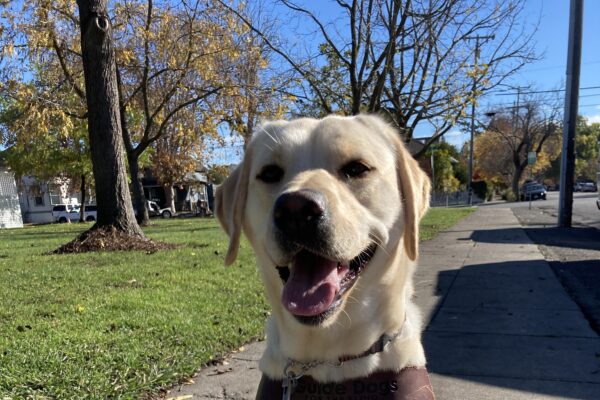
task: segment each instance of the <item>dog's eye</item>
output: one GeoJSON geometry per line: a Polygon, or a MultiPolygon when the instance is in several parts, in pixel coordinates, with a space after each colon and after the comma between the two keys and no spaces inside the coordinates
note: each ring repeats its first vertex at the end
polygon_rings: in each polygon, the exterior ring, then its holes
{"type": "Polygon", "coordinates": [[[361,162],[356,160],[348,163],[343,166],[340,171],[345,176],[349,178],[354,178],[361,177],[371,170],[368,166],[361,162]]]}
{"type": "Polygon", "coordinates": [[[266,183],[276,183],[280,181],[284,175],[284,171],[279,166],[275,165],[266,165],[257,176],[257,179],[262,181],[266,183]]]}

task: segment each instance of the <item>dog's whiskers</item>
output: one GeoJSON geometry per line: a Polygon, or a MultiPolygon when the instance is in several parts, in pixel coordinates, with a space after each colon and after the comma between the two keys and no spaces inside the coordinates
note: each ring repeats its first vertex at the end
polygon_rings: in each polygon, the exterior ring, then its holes
{"type": "Polygon", "coordinates": [[[265,129],[263,128],[261,128],[260,131],[265,133],[275,144],[281,144],[279,140],[265,129]]]}
{"type": "Polygon", "coordinates": [[[347,317],[349,322],[349,326],[347,327],[346,327],[339,321],[340,326],[344,327],[345,328],[350,328],[351,324],[352,326],[352,321],[351,317],[348,312],[343,309],[340,311],[347,317]]]}
{"type": "Polygon", "coordinates": [[[385,249],[382,238],[378,237],[375,233],[370,233],[370,236],[373,241],[374,244],[389,257],[390,257],[390,253],[385,249]]]}

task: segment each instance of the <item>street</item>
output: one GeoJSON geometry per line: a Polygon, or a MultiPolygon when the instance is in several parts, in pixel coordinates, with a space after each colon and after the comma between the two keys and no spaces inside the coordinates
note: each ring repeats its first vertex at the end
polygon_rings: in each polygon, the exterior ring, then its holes
{"type": "MultiPolygon", "coordinates": [[[[595,204],[598,197],[598,192],[588,193],[582,193],[574,192],[573,213],[573,221],[582,224],[600,229],[600,211],[595,204]]],[[[531,206],[542,210],[546,213],[558,216],[558,207],[559,191],[552,191],[547,193],[547,200],[536,200],[531,202],[531,206]]],[[[481,207],[516,208],[529,208],[529,202],[505,202],[495,203],[488,204],[482,204],[481,207]]]]}

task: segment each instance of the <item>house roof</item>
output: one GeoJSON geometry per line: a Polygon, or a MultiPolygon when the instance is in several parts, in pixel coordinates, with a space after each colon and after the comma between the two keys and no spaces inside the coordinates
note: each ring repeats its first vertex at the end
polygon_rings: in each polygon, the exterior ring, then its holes
{"type": "Polygon", "coordinates": [[[205,173],[197,172],[191,172],[186,174],[184,178],[184,182],[195,183],[208,183],[207,175],[205,173]]]}

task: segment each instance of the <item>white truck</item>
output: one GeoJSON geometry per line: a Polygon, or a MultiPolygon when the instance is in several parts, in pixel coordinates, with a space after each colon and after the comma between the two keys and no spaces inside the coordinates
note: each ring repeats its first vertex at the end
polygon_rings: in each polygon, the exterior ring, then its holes
{"type": "MultiPolygon", "coordinates": [[[[59,223],[76,222],[80,219],[80,214],[81,206],[77,204],[70,205],[64,204],[58,204],[53,207],[52,213],[53,221],[59,223]]],[[[84,213],[84,218],[86,222],[92,222],[96,221],[97,217],[97,210],[96,205],[85,205],[84,213]]]]}

